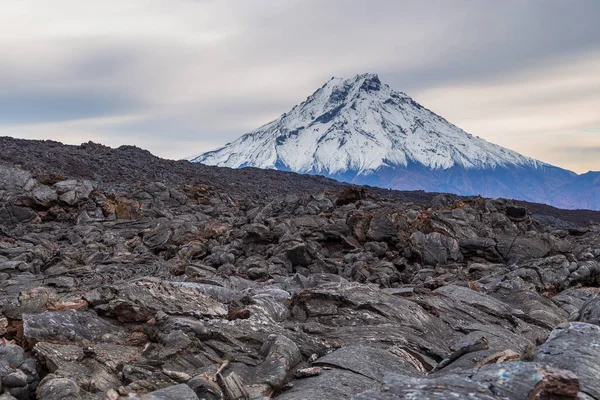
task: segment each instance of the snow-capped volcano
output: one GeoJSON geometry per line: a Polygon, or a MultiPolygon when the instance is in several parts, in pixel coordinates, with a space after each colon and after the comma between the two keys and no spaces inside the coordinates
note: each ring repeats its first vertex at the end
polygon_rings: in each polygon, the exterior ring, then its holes
{"type": "Polygon", "coordinates": [[[407,95],[383,84],[375,74],[362,74],[349,79],[333,78],[300,104],[277,119],[216,150],[194,157],[191,161],[234,168],[254,167],[324,175],[350,182],[402,189],[416,189],[519,198],[536,201],[550,201],[545,187],[550,179],[561,185],[573,174],[473,136],[417,103],[407,95]],[[525,185],[517,183],[525,175],[529,176],[525,185]]]}
{"type": "Polygon", "coordinates": [[[518,165],[537,166],[539,162],[469,134],[417,103],[404,93],[391,89],[388,85],[382,84],[376,74],[362,74],[350,79],[333,78],[301,104],[279,118],[249,133],[220,149],[204,154],[192,160],[207,164],[237,168],[245,166],[282,169],[303,173],[340,174],[350,170],[362,174],[375,171],[380,167],[403,166],[414,163],[433,169],[446,169],[456,166],[481,169],[507,165],[518,165]]]}

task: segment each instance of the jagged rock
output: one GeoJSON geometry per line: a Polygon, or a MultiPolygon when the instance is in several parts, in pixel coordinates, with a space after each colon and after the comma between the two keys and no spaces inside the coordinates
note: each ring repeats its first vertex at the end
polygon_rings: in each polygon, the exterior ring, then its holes
{"type": "Polygon", "coordinates": [[[356,346],[347,346],[337,350],[316,360],[312,365],[323,366],[328,366],[350,371],[367,377],[375,381],[383,382],[383,378],[386,373],[398,373],[412,375],[419,375],[412,364],[386,350],[361,345],[356,346]]]}
{"type": "Polygon", "coordinates": [[[29,222],[34,220],[37,216],[34,210],[29,208],[16,206],[12,205],[0,205],[0,225],[10,226],[12,225],[29,222]]]}
{"type": "Polygon", "coordinates": [[[411,192],[400,192],[369,188],[368,197],[357,187],[339,195],[345,185],[314,176],[299,176],[278,171],[219,169],[157,159],[133,146],[113,149],[93,144],[71,147],[49,142],[22,142],[0,137],[0,365],[0,384],[7,397],[31,398],[42,372],[46,378],[37,389],[38,397],[101,399],[144,395],[186,383],[198,398],[300,399],[350,398],[370,389],[376,399],[386,387],[421,398],[433,393],[441,399],[475,390],[478,396],[517,398],[540,391],[540,397],[573,396],[579,375],[582,399],[595,396],[592,372],[600,366],[593,351],[597,287],[600,282],[600,229],[588,220],[600,221],[599,214],[587,211],[563,211],[520,202],[411,192]],[[550,331],[568,319],[589,328],[557,328],[544,345],[550,331]],[[385,379],[390,373],[402,375],[407,387],[385,379]]]}
{"type": "Polygon", "coordinates": [[[68,378],[61,378],[51,374],[43,379],[37,389],[37,396],[39,399],[58,400],[78,400],[82,399],[79,388],[75,382],[68,378]]]}
{"type": "Polygon", "coordinates": [[[369,221],[369,226],[366,232],[366,238],[373,241],[386,241],[395,238],[398,233],[400,227],[402,216],[390,210],[385,209],[383,210],[378,210],[374,211],[369,221]]]}
{"type": "Polygon", "coordinates": [[[386,375],[385,385],[383,389],[377,391],[373,390],[367,391],[354,398],[358,400],[383,400],[403,398],[415,398],[427,400],[441,400],[449,398],[474,398],[486,400],[503,399],[528,400],[535,397],[546,398],[577,399],[579,392],[579,382],[577,376],[569,371],[552,369],[539,364],[518,362],[484,366],[476,371],[459,371],[441,376],[417,378],[399,375],[386,375]]]}
{"type": "Polygon", "coordinates": [[[418,252],[424,264],[434,265],[443,264],[454,261],[454,262],[458,262],[462,261],[463,257],[460,251],[460,247],[456,239],[446,236],[436,232],[425,234],[421,232],[416,232],[411,235],[411,240],[418,252]]]}
{"type": "Polygon", "coordinates": [[[508,205],[505,209],[506,215],[513,221],[521,221],[525,220],[528,214],[528,211],[526,207],[515,205],[508,205]]]}
{"type": "Polygon", "coordinates": [[[29,399],[36,389],[39,382],[39,377],[34,359],[25,354],[24,350],[15,344],[3,344],[0,344],[0,394],[5,393],[13,396],[20,400],[24,400],[29,399]]]}
{"type": "Polygon", "coordinates": [[[308,245],[305,243],[298,243],[292,245],[286,250],[286,254],[288,258],[292,263],[294,265],[304,266],[308,266],[312,261],[312,257],[309,252],[308,245]]]}
{"type": "Polygon", "coordinates": [[[250,225],[246,229],[246,233],[245,235],[248,240],[253,241],[268,241],[271,237],[271,233],[270,228],[262,224],[255,223],[250,225]]]}
{"type": "Polygon", "coordinates": [[[326,370],[321,374],[314,377],[304,378],[294,382],[294,386],[275,397],[278,400],[311,400],[334,399],[345,399],[352,398],[358,394],[374,387],[378,387],[378,383],[367,377],[349,371],[337,369],[326,370]]]}
{"type": "Polygon", "coordinates": [[[339,194],[336,200],[336,205],[343,205],[353,203],[360,200],[365,199],[367,196],[366,189],[361,187],[351,186],[346,186],[339,194]]]}
{"type": "Polygon", "coordinates": [[[155,312],[161,311],[174,315],[182,315],[203,317],[208,316],[214,317],[227,315],[227,309],[219,302],[212,299],[193,286],[183,286],[155,280],[141,280],[133,282],[114,286],[108,294],[100,290],[95,292],[95,308],[114,316],[121,321],[146,321],[153,317],[155,312]]]}
{"type": "Polygon", "coordinates": [[[600,326],[600,297],[593,297],[582,305],[578,313],[577,320],[578,321],[594,324],[600,326]]]}
{"type": "Polygon", "coordinates": [[[536,236],[532,237],[510,236],[502,236],[498,238],[497,246],[498,250],[504,259],[508,260],[509,263],[518,263],[547,256],[552,251],[552,244],[545,238],[536,236]]]}
{"type": "Polygon", "coordinates": [[[179,385],[171,386],[170,387],[154,391],[143,396],[141,396],[140,400],[175,400],[173,399],[182,400],[198,400],[198,397],[190,387],[184,384],[179,385]]]}
{"type": "Polygon", "coordinates": [[[224,400],[224,395],[220,387],[214,381],[203,376],[196,376],[187,382],[187,384],[196,394],[201,400],[224,400]]]}
{"type": "Polygon", "coordinates": [[[255,381],[259,383],[266,383],[277,389],[281,388],[290,374],[290,371],[303,359],[298,348],[295,343],[286,337],[281,335],[272,335],[267,338],[260,351],[265,358],[262,364],[257,367],[255,381]]]}
{"type": "Polygon", "coordinates": [[[567,281],[563,284],[563,288],[577,284],[598,285],[600,284],[600,264],[595,261],[579,261],[576,266],[569,265],[570,273],[567,281]]]}
{"type": "Polygon", "coordinates": [[[580,379],[580,391],[593,398],[600,398],[600,381],[598,377],[600,353],[600,326],[581,322],[560,324],[551,333],[546,342],[537,349],[534,357],[534,361],[545,364],[551,367],[571,371],[580,379]]]}
{"type": "Polygon", "coordinates": [[[127,336],[126,332],[123,328],[110,323],[100,318],[94,313],[90,311],[84,311],[86,312],[71,310],[60,312],[49,312],[38,314],[23,314],[23,333],[26,340],[33,344],[39,341],[44,341],[62,343],[103,343],[112,342],[116,343],[125,341],[127,336]]]}
{"type": "Polygon", "coordinates": [[[249,398],[248,393],[243,383],[238,375],[234,371],[226,376],[219,374],[217,376],[219,384],[223,389],[224,394],[226,399],[231,400],[248,400],[249,398]]]}

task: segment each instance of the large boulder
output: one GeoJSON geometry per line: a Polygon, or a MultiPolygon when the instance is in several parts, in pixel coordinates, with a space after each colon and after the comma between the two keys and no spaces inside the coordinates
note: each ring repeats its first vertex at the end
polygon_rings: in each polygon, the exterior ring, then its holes
{"type": "Polygon", "coordinates": [[[569,371],[553,369],[540,364],[519,362],[512,362],[485,366],[477,370],[461,370],[443,375],[433,375],[429,377],[413,377],[391,374],[386,376],[385,385],[381,390],[369,390],[355,397],[356,400],[391,400],[409,398],[428,400],[442,400],[450,398],[464,399],[471,398],[482,400],[499,400],[503,399],[526,400],[534,398],[576,400],[579,394],[579,382],[577,376],[569,371]]]}
{"type": "Polygon", "coordinates": [[[427,234],[418,231],[411,235],[411,242],[419,255],[423,263],[430,265],[445,264],[449,262],[459,262],[463,260],[463,258],[458,241],[451,237],[435,232],[427,234]]]}
{"type": "Polygon", "coordinates": [[[560,324],[551,333],[546,342],[537,349],[533,360],[551,367],[571,371],[579,377],[582,392],[593,398],[600,398],[600,381],[599,377],[600,365],[600,326],[581,322],[560,324]]]}
{"type": "Polygon", "coordinates": [[[13,344],[0,345],[0,394],[5,393],[13,396],[19,400],[28,400],[35,392],[39,382],[39,376],[36,367],[35,360],[26,354],[22,348],[13,344]]]}
{"type": "Polygon", "coordinates": [[[113,324],[101,318],[95,313],[91,311],[85,311],[68,310],[60,312],[48,312],[37,314],[23,314],[23,333],[26,340],[32,344],[42,341],[61,343],[78,343],[87,344],[105,342],[121,342],[125,340],[127,336],[125,329],[119,326],[113,324]]]}
{"type": "Polygon", "coordinates": [[[600,326],[600,297],[597,296],[592,298],[584,303],[580,309],[577,318],[578,321],[584,322],[600,326]]]}
{"type": "Polygon", "coordinates": [[[262,364],[258,366],[255,378],[255,382],[260,383],[266,383],[277,389],[281,388],[286,381],[292,368],[296,366],[303,359],[297,346],[293,341],[282,335],[271,335],[263,345],[260,352],[266,357],[262,364]]]}

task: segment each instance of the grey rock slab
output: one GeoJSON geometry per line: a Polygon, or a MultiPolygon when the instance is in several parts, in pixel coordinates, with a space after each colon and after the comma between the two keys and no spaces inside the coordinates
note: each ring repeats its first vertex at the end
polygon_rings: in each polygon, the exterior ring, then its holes
{"type": "Polygon", "coordinates": [[[316,360],[312,365],[319,366],[331,366],[342,369],[351,371],[379,382],[383,381],[384,374],[388,372],[413,376],[419,375],[418,371],[412,365],[401,358],[384,349],[377,348],[361,345],[343,347],[316,360]]]}
{"type": "Polygon", "coordinates": [[[87,343],[120,342],[126,339],[127,335],[126,331],[121,327],[108,322],[91,311],[82,311],[69,310],[60,312],[48,312],[37,314],[23,314],[23,326],[25,339],[32,342],[44,341],[62,343],[87,343]]]}
{"type": "Polygon", "coordinates": [[[23,371],[19,370],[14,370],[16,371],[10,373],[6,375],[2,378],[2,383],[4,387],[22,387],[27,385],[27,375],[23,371]]]}
{"type": "Polygon", "coordinates": [[[553,368],[562,369],[574,372],[580,378],[581,391],[594,398],[600,398],[600,326],[580,322],[559,324],[551,333],[545,343],[538,348],[534,356],[534,361],[545,364],[553,368]]]}
{"type": "Polygon", "coordinates": [[[149,393],[140,397],[141,400],[198,400],[198,396],[196,394],[188,385],[184,384],[180,384],[157,390],[149,393]]]}
{"type": "Polygon", "coordinates": [[[282,335],[270,335],[262,346],[260,352],[266,359],[258,366],[256,371],[255,382],[262,383],[267,383],[275,388],[281,388],[286,381],[292,368],[296,366],[302,360],[302,356],[298,347],[293,341],[282,335]]]}
{"type": "Polygon", "coordinates": [[[11,344],[0,346],[0,362],[10,368],[17,368],[25,361],[26,357],[25,353],[23,349],[17,345],[11,344]]]}
{"type": "Polygon", "coordinates": [[[221,303],[229,303],[240,299],[243,295],[237,291],[221,286],[201,283],[189,282],[173,282],[169,284],[177,287],[181,287],[193,289],[197,290],[204,294],[221,303]]]}
{"type": "Polygon", "coordinates": [[[580,386],[578,377],[570,371],[553,369],[539,363],[523,362],[516,361],[497,364],[484,365],[473,376],[471,371],[465,371],[461,374],[471,376],[471,379],[488,385],[494,394],[517,400],[529,400],[532,394],[538,389],[540,398],[576,398],[579,392],[580,386]]]}
{"type": "Polygon", "coordinates": [[[539,237],[502,236],[498,240],[497,247],[504,259],[511,263],[517,263],[546,256],[552,249],[552,245],[547,239],[539,237]]]}
{"type": "Polygon", "coordinates": [[[506,304],[489,296],[462,286],[448,285],[434,290],[434,293],[448,297],[465,303],[478,309],[500,316],[512,314],[512,309],[506,304]]]}
{"type": "Polygon", "coordinates": [[[86,347],[85,352],[83,347],[79,345],[61,344],[39,342],[33,348],[33,352],[37,358],[48,371],[55,372],[62,368],[70,368],[72,364],[76,367],[78,362],[86,357],[92,357],[97,360],[99,360],[108,367],[116,370],[118,366],[136,360],[141,354],[141,349],[137,347],[111,344],[99,344],[86,347]]]}
{"type": "Polygon", "coordinates": [[[37,398],[46,400],[78,400],[82,399],[80,389],[74,381],[68,378],[60,377],[53,375],[49,375],[44,378],[37,389],[37,398]]]}
{"type": "Polygon", "coordinates": [[[223,393],[221,389],[217,383],[205,376],[200,375],[192,378],[186,383],[196,394],[200,399],[205,400],[222,400],[224,397],[223,393]]]}
{"type": "Polygon", "coordinates": [[[499,400],[503,397],[492,395],[485,384],[471,380],[465,377],[445,376],[436,379],[411,377],[398,375],[387,375],[383,389],[368,390],[354,397],[353,400],[385,400],[408,399],[430,400],[463,399],[469,398],[480,400],[499,400]]]}
{"type": "Polygon", "coordinates": [[[521,318],[527,319],[526,320],[551,329],[555,326],[567,320],[568,314],[554,303],[549,298],[545,297],[534,291],[523,290],[521,291],[514,291],[507,294],[495,295],[492,296],[507,304],[516,310],[520,310],[523,313],[521,318]]]}
{"type": "Polygon", "coordinates": [[[581,322],[584,322],[600,326],[600,295],[585,302],[579,310],[577,320],[581,322]]]}
{"type": "Polygon", "coordinates": [[[506,363],[487,365],[477,370],[469,369],[455,371],[451,373],[418,378],[401,375],[388,374],[385,378],[385,384],[381,390],[370,390],[355,397],[356,400],[389,400],[405,398],[409,399],[444,400],[449,398],[486,400],[493,399],[530,400],[535,393],[539,393],[540,398],[577,399],[580,387],[578,377],[570,371],[553,369],[541,364],[520,362],[508,362],[506,363]]]}
{"type": "Polygon", "coordinates": [[[0,225],[5,225],[9,226],[21,223],[26,223],[34,220],[38,215],[31,209],[27,207],[22,207],[9,204],[4,205],[0,205],[0,225]]]}
{"type": "Polygon", "coordinates": [[[317,376],[302,379],[294,380],[291,388],[275,396],[275,400],[297,400],[350,399],[355,395],[369,389],[378,387],[379,383],[365,376],[345,370],[337,369],[326,370],[321,374],[317,376]]]}
{"type": "Polygon", "coordinates": [[[584,288],[571,288],[562,291],[550,299],[569,315],[569,320],[573,320],[577,318],[579,314],[579,311],[585,302],[591,299],[594,295],[594,293],[588,289],[584,288]]]}
{"type": "Polygon", "coordinates": [[[106,294],[103,301],[95,301],[102,309],[111,313],[121,321],[148,321],[156,312],[161,311],[171,315],[180,315],[200,317],[222,317],[227,315],[227,308],[220,302],[215,300],[203,293],[203,291],[193,286],[184,286],[155,279],[145,279],[124,284],[114,285],[112,294],[106,294]]]}
{"type": "Polygon", "coordinates": [[[424,264],[432,265],[443,264],[453,261],[455,262],[459,262],[463,260],[463,256],[460,251],[460,247],[458,241],[451,237],[435,232],[427,234],[420,232],[416,232],[411,235],[411,241],[420,254],[424,264]]]}

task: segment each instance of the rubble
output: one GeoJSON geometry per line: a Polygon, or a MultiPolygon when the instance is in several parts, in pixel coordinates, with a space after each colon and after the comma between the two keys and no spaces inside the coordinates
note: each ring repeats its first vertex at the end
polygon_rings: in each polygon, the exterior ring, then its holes
{"type": "Polygon", "coordinates": [[[0,163],[0,397],[23,399],[187,399],[320,399],[463,398],[599,398],[600,340],[598,289],[600,282],[600,230],[580,222],[565,211],[565,220],[538,218],[519,202],[348,187],[323,179],[269,171],[224,171],[179,163],[163,163],[134,148],[114,150],[91,144],[77,150],[89,155],[89,160],[77,160],[61,145],[36,144],[53,156],[56,168],[32,157],[25,146],[22,168],[0,163]]]}

